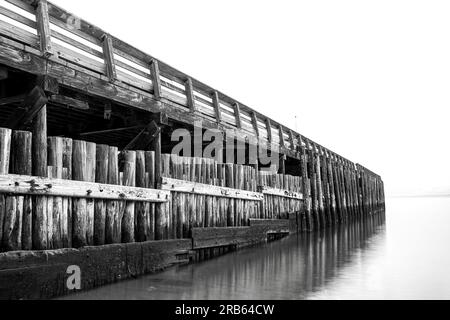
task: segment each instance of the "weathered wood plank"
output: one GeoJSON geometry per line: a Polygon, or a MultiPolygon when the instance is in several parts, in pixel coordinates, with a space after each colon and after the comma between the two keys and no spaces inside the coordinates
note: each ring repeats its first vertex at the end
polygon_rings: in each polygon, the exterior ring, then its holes
{"type": "Polygon", "coordinates": [[[160,74],[159,65],[158,61],[156,59],[152,59],[150,65],[150,69],[153,86],[153,92],[155,99],[160,100],[162,96],[162,90],[160,74]]]}
{"type": "Polygon", "coordinates": [[[51,39],[50,23],[48,5],[47,0],[39,0],[36,11],[36,16],[37,28],[38,34],[40,38],[40,46],[42,54],[47,57],[53,54],[51,39]]]}
{"type": "Polygon", "coordinates": [[[217,91],[214,91],[212,98],[213,102],[213,106],[215,111],[215,115],[217,123],[221,123],[222,121],[222,117],[220,104],[219,95],[217,91]]]}
{"type": "Polygon", "coordinates": [[[110,81],[114,81],[117,77],[117,75],[114,56],[114,51],[111,36],[107,34],[105,34],[102,39],[103,43],[103,52],[106,69],[107,77],[108,77],[110,81]]]}
{"type": "Polygon", "coordinates": [[[304,197],[302,193],[285,190],[273,188],[271,188],[264,186],[265,187],[260,187],[259,191],[263,194],[267,195],[271,195],[280,197],[298,200],[304,200],[304,197]]]}
{"type": "Polygon", "coordinates": [[[221,227],[203,228],[192,228],[193,249],[197,249],[234,245],[243,246],[266,241],[268,233],[290,233],[289,220],[262,220],[250,219],[250,227],[229,227],[225,228],[221,227]]]}
{"type": "Polygon", "coordinates": [[[203,184],[180,180],[162,177],[161,180],[160,189],[175,192],[195,194],[213,196],[218,197],[239,199],[257,201],[263,201],[263,194],[249,191],[233,189],[224,187],[209,185],[211,184],[203,184]]]}
{"type": "Polygon", "coordinates": [[[185,83],[185,90],[187,98],[187,104],[190,110],[194,112],[196,109],[195,99],[193,91],[194,90],[193,87],[192,79],[190,78],[189,77],[185,83]]]}
{"type": "Polygon", "coordinates": [[[30,176],[14,175],[0,175],[0,193],[7,193],[21,195],[34,195],[77,198],[94,199],[114,200],[161,203],[166,202],[170,192],[162,190],[149,189],[115,185],[101,184],[79,181],[72,181],[57,179],[49,179],[30,176]]]}

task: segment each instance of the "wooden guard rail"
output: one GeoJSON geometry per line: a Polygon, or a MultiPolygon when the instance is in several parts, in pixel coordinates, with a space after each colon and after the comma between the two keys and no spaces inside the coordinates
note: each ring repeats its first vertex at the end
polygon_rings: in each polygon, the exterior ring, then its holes
{"type": "MultiPolygon", "coordinates": [[[[297,159],[305,152],[323,150],[328,156],[340,159],[344,162],[351,162],[223,93],[199,81],[156,58],[139,50],[78,17],[45,0],[2,0],[0,7],[0,42],[17,47],[17,42],[21,43],[20,49],[38,56],[46,56],[50,64],[45,69],[34,72],[46,72],[66,85],[79,90],[88,91],[112,100],[146,110],[150,107],[155,111],[166,110],[173,119],[194,124],[196,120],[201,119],[205,128],[232,129],[239,139],[257,138],[261,147],[272,145],[272,149],[297,159]],[[73,75],[67,78],[67,74],[73,75]]],[[[36,67],[37,63],[28,62],[27,71],[36,67]]]]}

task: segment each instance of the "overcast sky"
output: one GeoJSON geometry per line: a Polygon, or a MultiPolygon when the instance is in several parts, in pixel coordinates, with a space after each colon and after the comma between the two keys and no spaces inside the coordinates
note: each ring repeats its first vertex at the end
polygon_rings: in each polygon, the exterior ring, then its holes
{"type": "Polygon", "coordinates": [[[388,193],[404,193],[446,189],[450,191],[450,149],[447,141],[450,136],[449,116],[450,92],[450,1],[383,1],[310,1],[178,0],[151,1],[133,0],[52,0],[53,2],[135,46],[284,124],[353,161],[358,162],[383,176],[388,193]]]}

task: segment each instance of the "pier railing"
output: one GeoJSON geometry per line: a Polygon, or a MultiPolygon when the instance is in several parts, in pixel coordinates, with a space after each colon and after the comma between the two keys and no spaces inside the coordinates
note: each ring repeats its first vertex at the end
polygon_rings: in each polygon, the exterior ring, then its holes
{"type": "MultiPolygon", "coordinates": [[[[70,67],[75,74],[79,71],[92,79],[108,81],[116,86],[100,92],[106,96],[110,90],[115,92],[110,98],[131,102],[148,109],[149,105],[144,106],[144,100],[162,102],[171,107],[171,116],[180,121],[202,119],[205,126],[234,130],[238,138],[247,139],[251,137],[259,139],[263,145],[271,144],[276,150],[298,159],[302,148],[324,148],[318,144],[242,103],[163,62],[148,54],[143,52],[82,19],[45,0],[0,0],[0,36],[6,43],[9,39],[22,43],[24,50],[36,55],[45,57],[50,61],[61,64],[58,68],[70,67]],[[130,96],[122,90],[133,93],[134,99],[129,100],[130,96]],[[187,117],[188,113],[195,117],[187,117]],[[135,102],[142,99],[142,103],[135,102]]],[[[78,75],[79,79],[72,79],[74,86],[97,93],[96,89],[76,82],[85,79],[78,75]]],[[[350,162],[329,150],[325,149],[329,153],[345,161],[350,162]]]]}

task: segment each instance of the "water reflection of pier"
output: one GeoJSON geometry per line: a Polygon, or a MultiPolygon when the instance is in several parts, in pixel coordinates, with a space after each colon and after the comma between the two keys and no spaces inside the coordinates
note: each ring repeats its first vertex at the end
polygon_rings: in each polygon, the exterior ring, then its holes
{"type": "Polygon", "coordinates": [[[275,299],[303,299],[318,291],[326,284],[334,280],[341,272],[343,268],[357,262],[360,252],[369,248],[371,238],[384,230],[385,216],[381,213],[370,216],[364,220],[315,233],[295,235],[278,242],[233,253],[210,261],[169,270],[161,274],[152,275],[136,280],[117,284],[74,296],[75,298],[157,299],[275,299]]]}

